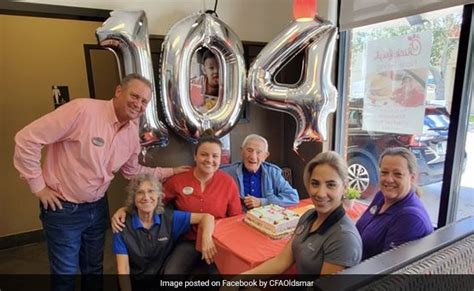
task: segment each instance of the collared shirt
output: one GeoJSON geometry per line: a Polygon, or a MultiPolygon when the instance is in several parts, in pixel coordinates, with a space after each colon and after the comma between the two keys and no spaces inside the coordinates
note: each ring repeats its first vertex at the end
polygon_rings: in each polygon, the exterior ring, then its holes
{"type": "MultiPolygon", "coordinates": [[[[172,224],[171,235],[173,241],[176,241],[182,234],[186,233],[189,229],[190,224],[191,220],[190,221],[191,214],[188,212],[178,211],[174,211],[172,224]]],[[[113,254],[129,254],[125,243],[120,232],[113,235],[113,254]]],[[[134,214],[132,217],[131,225],[134,230],[142,229],[147,232],[139,218],[138,214],[134,214]]],[[[157,227],[161,224],[161,214],[153,214],[153,224],[150,230],[152,230],[157,227]]]]}
{"type": "Polygon", "coordinates": [[[14,165],[29,185],[32,192],[37,193],[46,186],[63,195],[67,201],[75,203],[93,202],[102,198],[116,172],[120,171],[128,179],[141,172],[151,172],[161,180],[173,174],[172,168],[158,168],[154,169],[143,167],[137,163],[140,150],[137,121],[131,121],[122,126],[116,116],[112,100],[108,101],[81,98],[76,99],[41,117],[19,131],[15,137],[16,144],[14,158],[14,165]],[[46,144],[46,155],[42,168],[40,163],[42,146],[46,144]]]}
{"type": "MultiPolygon", "coordinates": [[[[260,199],[262,205],[274,204],[286,207],[297,204],[299,200],[298,192],[294,189],[282,175],[282,171],[278,166],[264,161],[260,166],[261,172],[260,188],[262,197],[260,199]]],[[[236,181],[240,195],[243,199],[247,193],[245,192],[243,180],[243,169],[245,168],[242,162],[236,162],[231,164],[221,166],[221,170],[227,173],[236,181]]]]}
{"type": "Polygon", "coordinates": [[[243,180],[244,190],[246,194],[246,195],[250,195],[255,197],[260,198],[262,197],[261,188],[261,184],[262,170],[261,166],[255,173],[249,172],[244,166],[243,168],[243,180]]]}
{"type": "Polygon", "coordinates": [[[351,220],[345,213],[344,209],[340,206],[329,215],[319,228],[314,231],[309,231],[317,217],[317,212],[313,209],[308,210],[300,219],[292,240],[292,251],[293,257],[296,263],[298,274],[305,274],[320,275],[324,262],[348,267],[356,265],[360,262],[362,255],[362,242],[356,228],[351,220]]]}
{"type": "Polygon", "coordinates": [[[406,242],[414,240],[425,236],[432,232],[433,228],[429,216],[422,203],[414,192],[410,192],[402,199],[389,207],[383,214],[379,212],[384,203],[383,193],[379,191],[374,198],[370,205],[358,221],[356,225],[363,241],[363,260],[406,242]]]}
{"type": "MultiPolygon", "coordinates": [[[[165,194],[165,203],[173,201],[177,209],[197,213],[207,213],[212,215],[217,219],[237,215],[242,213],[241,204],[237,187],[232,177],[220,170],[216,171],[211,179],[207,183],[204,191],[201,190],[200,181],[195,178],[193,173],[194,169],[175,175],[166,181],[163,186],[163,190],[165,194]]],[[[190,232],[187,238],[193,240],[197,237],[195,230],[190,232]]]]}

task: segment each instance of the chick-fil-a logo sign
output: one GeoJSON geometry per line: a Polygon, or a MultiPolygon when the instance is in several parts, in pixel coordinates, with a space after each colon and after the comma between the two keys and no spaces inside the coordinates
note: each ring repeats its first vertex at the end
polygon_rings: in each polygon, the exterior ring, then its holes
{"type": "Polygon", "coordinates": [[[422,60],[428,60],[431,53],[432,41],[432,35],[430,31],[426,32],[394,37],[386,39],[381,39],[368,42],[367,47],[367,55],[369,60],[372,59],[372,68],[372,72],[379,72],[389,70],[404,68],[424,67],[426,64],[419,62],[422,60]]]}
{"type": "Polygon", "coordinates": [[[382,50],[378,50],[374,59],[383,61],[384,60],[391,60],[394,58],[399,58],[411,56],[416,56],[420,54],[422,48],[422,44],[421,44],[419,35],[412,35],[407,37],[408,43],[408,47],[404,48],[394,49],[382,50]]]}

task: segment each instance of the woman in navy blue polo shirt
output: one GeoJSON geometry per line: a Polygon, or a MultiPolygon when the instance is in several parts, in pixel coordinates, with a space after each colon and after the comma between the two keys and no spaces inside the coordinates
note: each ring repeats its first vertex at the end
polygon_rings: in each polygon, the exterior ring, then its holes
{"type": "Polygon", "coordinates": [[[372,202],[359,220],[356,225],[363,242],[363,259],[366,259],[396,246],[425,236],[431,233],[433,229],[429,216],[418,196],[419,190],[415,184],[417,176],[417,165],[416,158],[410,150],[400,147],[386,149],[382,154],[379,161],[380,173],[380,190],[375,196],[372,202]]]}
{"type": "MultiPolygon", "coordinates": [[[[216,250],[212,240],[212,235],[214,228],[214,216],[207,214],[176,211],[163,207],[161,185],[152,174],[142,174],[137,176],[129,183],[128,190],[127,206],[129,214],[126,219],[125,226],[122,232],[113,234],[113,251],[116,255],[118,274],[130,274],[139,279],[147,275],[155,275],[159,274],[164,263],[179,237],[188,231],[190,224],[200,224],[203,230],[202,235],[202,251],[204,259],[209,260],[214,257],[216,250]]],[[[121,286],[124,290],[130,282],[121,278],[121,286]]]]}

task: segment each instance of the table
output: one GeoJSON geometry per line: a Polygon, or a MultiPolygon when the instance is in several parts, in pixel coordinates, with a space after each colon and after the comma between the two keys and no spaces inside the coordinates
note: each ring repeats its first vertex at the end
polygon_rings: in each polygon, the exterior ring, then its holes
{"type": "MultiPolygon", "coordinates": [[[[290,238],[290,236],[277,240],[272,239],[246,224],[243,220],[244,214],[217,220],[213,237],[218,252],[215,258],[215,262],[218,269],[221,274],[237,274],[253,268],[277,255],[284,247],[290,238]]],[[[356,201],[351,209],[346,209],[346,214],[355,221],[365,210],[368,206],[356,201]]],[[[301,214],[312,207],[311,199],[304,199],[295,207],[291,209],[301,214]]],[[[197,249],[200,247],[198,242],[197,249]]]]}

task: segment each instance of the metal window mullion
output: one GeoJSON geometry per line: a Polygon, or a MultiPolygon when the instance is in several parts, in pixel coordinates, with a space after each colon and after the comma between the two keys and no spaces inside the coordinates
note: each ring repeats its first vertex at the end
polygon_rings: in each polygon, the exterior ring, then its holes
{"type": "Polygon", "coordinates": [[[459,46],[456,67],[456,71],[452,103],[451,117],[449,130],[448,143],[444,170],[442,191],[441,195],[438,222],[438,228],[456,221],[462,172],[463,167],[466,138],[469,120],[469,115],[470,103],[472,96],[472,89],[474,81],[473,71],[474,65],[474,60],[472,56],[473,51],[474,25],[472,22],[474,5],[466,5],[464,7],[459,46]]]}

